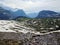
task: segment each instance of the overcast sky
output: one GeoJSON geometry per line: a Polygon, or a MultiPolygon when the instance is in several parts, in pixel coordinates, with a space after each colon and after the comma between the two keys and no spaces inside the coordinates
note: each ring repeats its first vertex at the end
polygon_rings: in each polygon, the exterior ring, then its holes
{"type": "Polygon", "coordinates": [[[58,11],[59,13],[60,9],[60,0],[0,0],[0,4],[2,4],[12,8],[17,8],[22,9],[27,12],[37,12],[43,10],[47,10],[58,11]]]}

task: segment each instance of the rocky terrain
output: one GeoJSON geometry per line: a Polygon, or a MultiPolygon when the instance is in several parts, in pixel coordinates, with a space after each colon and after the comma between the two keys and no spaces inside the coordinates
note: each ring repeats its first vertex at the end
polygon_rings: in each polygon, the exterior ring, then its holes
{"type": "Polygon", "coordinates": [[[0,20],[0,32],[21,32],[26,33],[31,31],[35,29],[24,26],[24,24],[13,20],[0,20]]]}
{"type": "Polygon", "coordinates": [[[0,20],[0,45],[60,45],[60,30],[53,31],[44,33],[41,33],[36,31],[32,28],[24,26],[24,24],[22,23],[16,22],[18,21],[8,20],[0,20]]]}

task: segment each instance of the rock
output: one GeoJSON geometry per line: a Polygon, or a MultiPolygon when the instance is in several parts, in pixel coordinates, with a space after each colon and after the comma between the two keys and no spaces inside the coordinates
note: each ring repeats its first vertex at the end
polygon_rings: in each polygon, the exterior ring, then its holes
{"type": "Polygon", "coordinates": [[[28,39],[25,39],[25,42],[22,44],[27,45],[60,45],[60,33],[59,32],[55,32],[53,33],[42,35],[33,35],[32,38],[28,39]],[[26,42],[26,40],[27,40],[27,41],[26,42]]]}
{"type": "MultiPolygon", "coordinates": [[[[26,34],[22,33],[15,33],[9,32],[11,33],[7,32],[8,33],[4,32],[0,32],[0,41],[3,40],[4,40],[3,43],[6,39],[9,43],[10,40],[14,42],[15,41],[16,41],[15,45],[17,42],[17,45],[21,44],[24,45],[60,45],[60,32],[55,32],[47,34],[42,35],[40,34],[27,33],[26,34]]],[[[6,43],[6,42],[5,41],[5,43],[6,43]]],[[[11,43],[11,42],[10,41],[10,43],[11,43]]]]}

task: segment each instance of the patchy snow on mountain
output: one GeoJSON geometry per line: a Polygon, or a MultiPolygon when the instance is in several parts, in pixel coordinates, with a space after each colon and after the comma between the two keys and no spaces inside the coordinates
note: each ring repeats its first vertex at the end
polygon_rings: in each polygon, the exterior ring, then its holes
{"type": "MultiPolygon", "coordinates": [[[[10,20],[0,20],[0,32],[13,32],[18,33],[16,32],[28,33],[29,32],[34,33],[34,29],[32,28],[28,28],[30,27],[22,26],[24,25],[16,21],[10,20]]],[[[37,33],[38,33],[38,32],[37,31],[37,33]]]]}

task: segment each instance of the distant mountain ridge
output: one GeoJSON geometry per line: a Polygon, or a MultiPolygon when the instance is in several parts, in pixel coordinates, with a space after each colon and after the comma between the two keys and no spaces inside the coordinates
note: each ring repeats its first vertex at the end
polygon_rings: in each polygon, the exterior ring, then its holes
{"type": "Polygon", "coordinates": [[[6,10],[1,7],[0,8],[0,19],[2,20],[6,20],[10,19],[11,15],[12,15],[10,11],[6,10]]]}
{"type": "Polygon", "coordinates": [[[25,13],[22,9],[20,10],[19,8],[17,11],[14,12],[14,11],[11,10],[6,10],[6,9],[4,9],[4,8],[0,7],[0,18],[1,20],[9,20],[9,19],[15,19],[20,17],[20,18],[27,17],[27,15],[25,13]],[[21,16],[21,17],[20,16],[21,16]]]}
{"type": "Polygon", "coordinates": [[[43,10],[42,12],[41,10],[36,18],[43,18],[54,17],[60,17],[60,14],[56,12],[48,10],[43,10]]]}
{"type": "Polygon", "coordinates": [[[15,16],[15,18],[19,17],[23,17],[21,18],[26,17],[27,17],[26,13],[21,9],[16,10],[18,11],[13,12],[15,16]]]}
{"type": "Polygon", "coordinates": [[[59,17],[60,19],[60,13],[55,12],[53,11],[47,10],[43,10],[38,13],[37,12],[35,13],[31,12],[33,13],[26,14],[24,10],[20,9],[16,9],[14,12],[12,8],[11,10],[11,8],[2,6],[2,8],[0,5],[0,20],[8,20],[20,18],[45,18],[54,17],[52,18],[56,17],[54,18],[59,17]]]}

